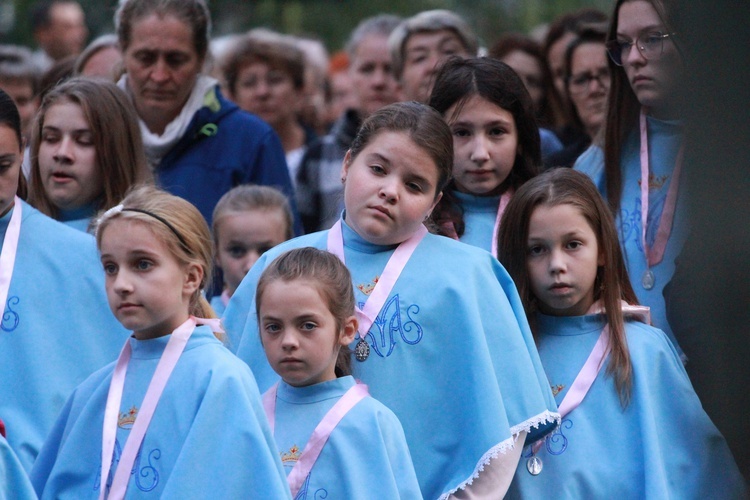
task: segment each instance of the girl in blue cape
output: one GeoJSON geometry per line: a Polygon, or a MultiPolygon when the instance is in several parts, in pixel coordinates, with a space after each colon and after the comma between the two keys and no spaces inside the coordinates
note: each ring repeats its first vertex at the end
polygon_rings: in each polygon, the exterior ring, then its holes
{"type": "Polygon", "coordinates": [[[91,236],[54,221],[24,202],[25,184],[21,171],[23,148],[19,113],[12,99],[0,90],[0,245],[0,307],[2,311],[0,328],[0,413],[7,427],[7,440],[25,469],[30,469],[65,400],[74,388],[92,373],[113,360],[126,337],[126,332],[113,316],[107,305],[95,241],[91,236]]]}
{"type": "Polygon", "coordinates": [[[439,226],[440,233],[497,254],[495,239],[503,211],[513,194],[523,183],[537,174],[541,160],[539,132],[531,99],[521,78],[506,64],[491,58],[453,58],[446,62],[437,73],[429,104],[443,115],[450,127],[453,136],[454,154],[453,176],[433,214],[433,218],[439,226]]]}
{"type": "Polygon", "coordinates": [[[32,483],[40,498],[240,498],[248,495],[263,498],[289,498],[289,493],[262,407],[256,383],[248,367],[229,352],[217,338],[218,324],[202,318],[214,316],[200,289],[210,281],[212,250],[210,233],[203,217],[189,202],[148,186],[132,191],[121,204],[109,210],[98,220],[97,235],[109,303],[117,319],[134,334],[126,343],[117,362],[94,373],[75,390],[62,411],[31,472],[32,483]]]}
{"type": "Polygon", "coordinates": [[[429,233],[422,224],[437,203],[451,174],[453,151],[450,130],[437,112],[421,103],[396,103],[380,109],[365,120],[343,163],[345,213],[333,229],[290,240],[265,253],[247,275],[230,301],[223,319],[231,335],[240,336],[237,354],[250,365],[264,391],[280,378],[269,365],[261,345],[255,309],[256,286],[261,273],[273,259],[288,249],[310,246],[334,252],[349,268],[358,308],[358,334],[353,341],[356,357],[352,374],[368,386],[371,394],[394,412],[403,426],[423,496],[431,499],[480,491],[484,488],[501,497],[511,476],[503,477],[503,471],[514,468],[525,435],[536,441],[555,426],[557,414],[515,287],[505,271],[489,252],[429,233]]]}
{"type": "Polygon", "coordinates": [[[677,24],[679,0],[617,0],[610,23],[606,41],[611,81],[607,102],[607,114],[602,136],[576,161],[574,168],[590,176],[615,216],[617,233],[632,286],[641,304],[650,307],[653,325],[664,331],[682,355],[682,351],[667,321],[664,288],[674,275],[675,263],[687,238],[689,229],[688,202],[682,170],[684,145],[683,126],[680,115],[680,95],[679,82],[683,81],[684,67],[677,24]]]}
{"type": "Polygon", "coordinates": [[[265,269],[258,283],[256,307],[261,339],[269,364],[282,379],[263,395],[264,408],[273,431],[292,495],[295,499],[332,498],[422,498],[401,423],[390,410],[367,394],[367,386],[357,383],[351,375],[351,352],[348,346],[356,335],[358,323],[355,314],[355,301],[350,273],[336,256],[323,250],[307,247],[289,251],[276,259],[265,269]]]}
{"type": "Polygon", "coordinates": [[[676,351],[663,332],[648,325],[648,307],[638,307],[624,264],[611,214],[588,176],[563,167],[543,174],[522,186],[508,205],[498,239],[500,260],[513,276],[530,320],[544,366],[563,419],[559,428],[539,444],[525,449],[509,494],[510,498],[743,498],[744,483],[724,439],[703,410],[676,351]]]}
{"type": "Polygon", "coordinates": [[[151,174],[148,168],[135,110],[124,92],[113,83],[82,78],[75,78],[55,87],[45,95],[32,130],[31,147],[30,203],[44,214],[82,231],[87,231],[95,215],[117,205],[132,186],[151,179],[151,174]]]}

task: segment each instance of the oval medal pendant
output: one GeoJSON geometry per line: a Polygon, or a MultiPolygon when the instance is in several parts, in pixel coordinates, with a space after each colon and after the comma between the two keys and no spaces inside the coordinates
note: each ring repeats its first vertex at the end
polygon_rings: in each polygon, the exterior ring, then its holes
{"type": "Polygon", "coordinates": [[[527,460],[526,468],[531,475],[536,476],[540,474],[542,470],[543,466],[543,462],[538,456],[533,456],[527,460]]]}
{"type": "Polygon", "coordinates": [[[643,273],[642,280],[642,285],[646,290],[650,290],[654,287],[655,283],[655,276],[653,272],[649,268],[643,273]]]}
{"type": "Polygon", "coordinates": [[[354,351],[356,360],[361,362],[365,361],[369,357],[370,351],[370,347],[364,339],[360,338],[355,347],[354,351]]]}

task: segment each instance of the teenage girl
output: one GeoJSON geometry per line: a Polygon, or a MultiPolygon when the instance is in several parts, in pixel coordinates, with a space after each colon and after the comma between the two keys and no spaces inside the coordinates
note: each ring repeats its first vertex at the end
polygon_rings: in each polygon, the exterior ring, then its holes
{"type": "Polygon", "coordinates": [[[264,390],[279,379],[270,367],[260,343],[254,302],[260,273],[279,254],[292,248],[311,246],[335,253],[350,269],[360,318],[358,332],[352,344],[355,350],[354,376],[369,386],[370,393],[394,412],[403,425],[423,496],[430,499],[487,487],[494,492],[505,492],[501,468],[514,468],[525,432],[533,442],[554,427],[556,411],[515,288],[503,268],[488,252],[427,232],[423,223],[437,203],[451,173],[453,154],[451,132],[438,112],[423,104],[398,102],[376,111],[364,122],[343,162],[345,213],[332,229],[294,239],[265,253],[247,275],[230,301],[223,319],[228,329],[243,331],[237,354],[249,364],[264,390]]]}
{"type": "Polygon", "coordinates": [[[111,361],[126,337],[126,332],[105,305],[104,282],[94,239],[89,235],[56,222],[21,200],[23,146],[19,113],[12,99],[0,90],[0,257],[0,381],[0,415],[7,428],[7,440],[24,467],[30,469],[65,400],[73,389],[93,372],[111,361]],[[98,333],[103,329],[109,333],[105,336],[98,333]]]}
{"type": "Polygon", "coordinates": [[[158,498],[239,498],[251,494],[264,498],[289,498],[288,490],[261,405],[259,390],[249,369],[217,340],[218,323],[203,319],[213,313],[200,291],[209,280],[212,252],[210,232],[201,214],[189,202],[151,187],[142,187],[129,194],[121,204],[107,211],[98,221],[97,235],[109,303],[117,319],[134,334],[124,346],[118,360],[88,377],[71,395],[30,474],[39,498],[82,497],[117,498],[148,495],[158,498]]]}
{"type": "Polygon", "coordinates": [[[355,314],[355,301],[350,273],[336,256],[323,250],[307,247],[289,251],[276,259],[265,269],[258,283],[256,307],[261,339],[269,364],[282,379],[263,396],[264,407],[272,428],[293,498],[355,498],[366,496],[373,498],[422,498],[401,424],[390,410],[368,395],[367,386],[357,383],[351,375],[351,352],[348,347],[356,335],[358,323],[355,314]]]}
{"type": "Polygon", "coordinates": [[[68,225],[84,231],[88,230],[91,220],[97,212],[109,209],[121,201],[130,187],[150,179],[137,118],[133,107],[122,90],[113,83],[80,78],[67,81],[46,94],[33,127],[31,141],[30,203],[43,213],[68,225]]]}
{"type": "Polygon", "coordinates": [[[437,74],[429,104],[443,115],[453,134],[454,157],[453,176],[433,214],[440,233],[495,253],[496,245],[494,241],[502,213],[513,193],[522,184],[536,174],[541,163],[539,134],[532,102],[522,80],[510,67],[500,61],[488,58],[453,58],[444,64],[437,74]]]}
{"type": "Polygon", "coordinates": [[[499,257],[514,279],[531,322],[539,352],[562,417],[561,426],[545,440],[524,450],[509,496],[527,498],[741,498],[744,485],[726,443],[703,410],[674,347],[663,332],[648,325],[648,308],[639,306],[628,279],[611,214],[590,179],[577,171],[561,168],[544,173],[521,187],[506,209],[499,237],[499,257]]]}
{"type": "Polygon", "coordinates": [[[679,46],[680,34],[675,27],[678,10],[678,0],[617,0],[607,35],[608,62],[611,78],[603,140],[589,148],[578,160],[574,167],[590,176],[609,205],[616,219],[616,228],[633,288],[640,302],[651,308],[653,324],[667,333],[681,353],[667,320],[663,288],[671,280],[675,265],[688,234],[687,196],[682,188],[683,128],[679,111],[681,105],[678,85],[684,72],[683,57],[679,46]]]}
{"type": "MultiPolygon", "coordinates": [[[[272,187],[252,185],[242,185],[234,188],[222,196],[214,210],[212,220],[212,230],[216,252],[216,264],[223,276],[223,289],[221,295],[212,298],[211,306],[218,315],[222,315],[230,298],[251,267],[265,251],[293,237],[293,217],[288,201],[284,194],[272,187]]],[[[230,342],[240,340],[229,338],[230,342]]]]}

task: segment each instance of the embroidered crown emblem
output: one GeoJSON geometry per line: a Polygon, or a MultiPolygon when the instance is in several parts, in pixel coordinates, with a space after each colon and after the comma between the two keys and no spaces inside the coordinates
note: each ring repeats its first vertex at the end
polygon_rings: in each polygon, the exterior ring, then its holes
{"type": "Polygon", "coordinates": [[[301,453],[297,445],[293,445],[288,452],[280,452],[281,459],[282,465],[292,465],[296,463],[299,459],[301,453]]]}
{"type": "Polygon", "coordinates": [[[138,409],[134,405],[129,411],[121,413],[118,418],[118,427],[125,429],[131,429],[134,423],[138,413],[138,409]]]}
{"type": "MultiPolygon", "coordinates": [[[[668,179],[668,175],[661,176],[657,176],[652,173],[649,176],[649,190],[658,190],[662,188],[668,179]]],[[[641,181],[639,179],[638,183],[639,187],[641,185],[641,181]]]]}
{"type": "Polygon", "coordinates": [[[371,283],[362,284],[358,284],[357,287],[362,293],[369,296],[372,292],[379,280],[379,276],[376,276],[371,283]]]}
{"type": "Polygon", "coordinates": [[[560,384],[552,386],[551,387],[553,397],[558,395],[565,387],[564,385],[560,384]]]}

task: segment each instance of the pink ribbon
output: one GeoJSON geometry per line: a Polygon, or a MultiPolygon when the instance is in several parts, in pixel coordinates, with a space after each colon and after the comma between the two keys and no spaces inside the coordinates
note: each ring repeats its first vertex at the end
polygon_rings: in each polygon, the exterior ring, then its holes
{"type": "Polygon", "coordinates": [[[188,320],[173,331],[150,382],[145,396],[121,455],[108,496],[106,494],[106,484],[112,464],[113,454],[116,437],[118,418],[127,370],[132,350],[128,339],[125,344],[118,358],[111,381],[105,409],[102,437],[102,458],[100,492],[99,499],[122,499],[125,495],[135,459],[163,391],[185,347],[197,324],[207,324],[215,331],[219,321],[214,319],[208,320],[191,316],[188,320]]]}
{"type": "Polygon", "coordinates": [[[663,209],[653,248],[649,248],[646,240],[649,199],[649,164],[647,121],[645,113],[641,109],[640,116],[640,153],[641,175],[641,191],[642,243],[647,259],[647,268],[658,264],[662,261],[668,240],[671,233],[679,187],[679,182],[684,153],[684,145],[680,147],[676,160],[672,177],[663,209]]]}
{"type": "MultiPolygon", "coordinates": [[[[390,258],[379,279],[362,309],[356,308],[356,314],[359,322],[358,331],[363,341],[387,299],[400,274],[408,262],[411,256],[428,231],[422,224],[413,235],[398,246],[390,258]]],[[[340,219],[328,232],[327,249],[345,263],[342,228],[340,219]]]]}
{"type": "MultiPolygon", "coordinates": [[[[357,383],[348,390],[327,413],[316,427],[300,455],[299,459],[287,477],[288,484],[293,498],[295,497],[312,469],[329,437],[335,428],[348,412],[360,401],[369,395],[367,385],[357,383]]],[[[264,394],[262,400],[264,409],[271,428],[271,432],[274,433],[275,427],[275,412],[278,384],[278,382],[264,394]]]]}
{"type": "MultiPolygon", "coordinates": [[[[603,328],[597,341],[583,366],[573,382],[558,408],[561,419],[578,407],[583,400],[598,376],[609,350],[609,324],[603,328]]],[[[624,315],[637,317],[645,323],[650,323],[650,308],[643,306],[631,306],[623,301],[621,308],[624,315]]],[[[586,314],[605,314],[600,301],[596,301],[589,309],[586,314]]],[[[532,451],[535,455],[545,441],[540,440],[532,446],[532,451]]]]}
{"type": "Polygon", "coordinates": [[[14,200],[13,210],[3,242],[2,251],[0,255],[0,318],[3,316],[10,285],[14,269],[20,232],[22,216],[22,204],[19,198],[15,195],[14,200]]]}

